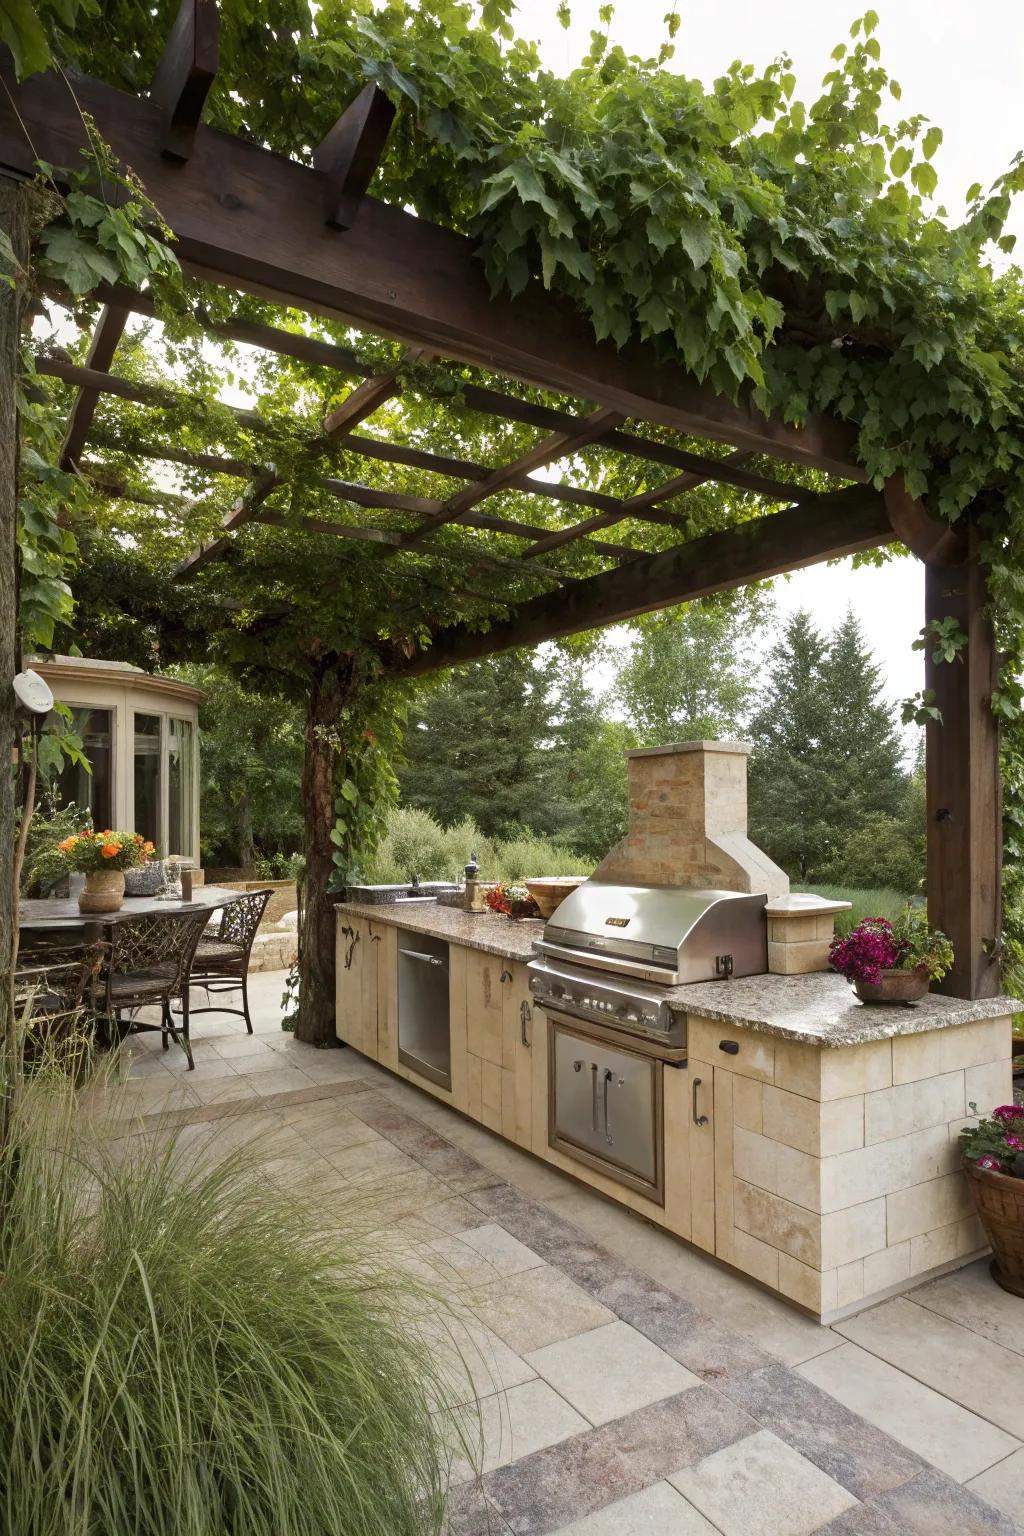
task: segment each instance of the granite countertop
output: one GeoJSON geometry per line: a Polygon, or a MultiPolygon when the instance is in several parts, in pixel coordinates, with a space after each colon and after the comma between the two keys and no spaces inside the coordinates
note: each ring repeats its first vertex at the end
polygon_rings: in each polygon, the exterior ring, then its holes
{"type": "Polygon", "coordinates": [[[543,933],[544,923],[541,919],[511,919],[504,915],[491,912],[473,913],[431,902],[419,904],[363,903],[343,903],[338,905],[337,912],[418,932],[424,932],[463,946],[495,954],[506,959],[525,961],[532,957],[532,942],[543,933]]]}
{"type": "MultiPolygon", "coordinates": [[[[670,1008],[785,1039],[826,1048],[838,1048],[1002,1017],[1024,1006],[1008,996],[970,1001],[930,993],[917,1004],[906,1006],[863,1005],[849,984],[833,972],[789,976],[772,974],[680,985],[665,991],[670,1008]]],[[[339,904],[338,913],[427,933],[467,947],[523,962],[532,958],[532,941],[543,933],[544,923],[539,919],[512,920],[495,913],[471,913],[433,903],[418,905],[362,904],[339,904]]]]}
{"type": "Polygon", "coordinates": [[[970,1001],[930,993],[914,1005],[865,1005],[857,999],[850,984],[831,971],[791,976],[772,974],[676,986],[666,994],[671,1007],[710,1019],[739,1025],[781,1038],[831,1049],[951,1027],[1006,1016],[1023,1006],[1013,998],[1001,997],[970,1001]]]}

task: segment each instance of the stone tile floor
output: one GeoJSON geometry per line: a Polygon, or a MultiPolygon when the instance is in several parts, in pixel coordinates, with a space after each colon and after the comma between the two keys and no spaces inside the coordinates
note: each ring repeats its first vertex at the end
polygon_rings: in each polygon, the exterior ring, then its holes
{"type": "Polygon", "coordinates": [[[400,1264],[445,1292],[451,1313],[425,1320],[476,1448],[473,1467],[453,1453],[450,1536],[690,1536],[718,1532],[722,1536],[975,1536],[1024,1529],[1024,1303],[996,1288],[981,1261],[829,1329],[485,1131],[349,1050],[318,1052],[279,1030],[283,972],[252,977],[253,1037],[230,1015],[201,1015],[192,1023],[196,1070],[188,1074],[181,1051],[161,1052],[158,1035],[132,1036],[121,1053],[129,1068],[125,1090],[133,1112],[185,1111],[185,1136],[262,1139],[268,1176],[284,1187],[306,1188],[315,1155],[317,1197],[349,1226],[362,1226],[400,1264]]]}

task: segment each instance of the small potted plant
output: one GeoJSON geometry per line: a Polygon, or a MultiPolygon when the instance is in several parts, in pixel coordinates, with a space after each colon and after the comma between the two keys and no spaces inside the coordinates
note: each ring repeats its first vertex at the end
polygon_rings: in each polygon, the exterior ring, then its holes
{"type": "MultiPolygon", "coordinates": [[[[1002,1288],[1019,1297],[1024,1297],[1024,1106],[1010,1104],[995,1108],[991,1116],[961,1131],[959,1141],[974,1204],[994,1253],[991,1269],[992,1276],[1002,1288]]],[[[977,1113],[977,1105],[970,1103],[971,1112],[977,1113]]]]}
{"type": "Polygon", "coordinates": [[[929,928],[925,909],[908,905],[894,923],[883,917],[865,918],[845,937],[837,935],[830,945],[829,956],[832,967],[852,983],[857,996],[865,1003],[914,1003],[925,995],[932,980],[941,979],[950,969],[953,959],[952,945],[943,932],[929,928]]]}
{"type": "Polygon", "coordinates": [[[104,831],[86,830],[65,838],[58,846],[68,869],[84,873],[85,885],[78,899],[79,911],[92,914],[116,912],[122,906],[125,886],[124,871],[145,865],[154,853],[154,845],[139,834],[109,830],[104,831]]]}
{"type": "Polygon", "coordinates": [[[498,884],[486,893],[485,900],[492,911],[504,914],[513,919],[518,919],[539,916],[539,908],[524,885],[518,886],[511,884],[498,884]]]}

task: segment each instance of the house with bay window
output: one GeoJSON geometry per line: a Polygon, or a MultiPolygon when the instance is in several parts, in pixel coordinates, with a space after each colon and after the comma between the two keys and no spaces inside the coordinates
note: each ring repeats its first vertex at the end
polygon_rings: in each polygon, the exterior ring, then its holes
{"type": "Polygon", "coordinates": [[[89,809],[95,826],[137,831],[155,844],[160,858],[175,857],[199,866],[198,709],[202,691],[172,678],[146,673],[131,664],[65,656],[34,659],[29,664],[46,680],[55,698],[72,710],[73,729],[81,736],[92,772],[68,762],[59,780],[61,801],[89,809]]]}

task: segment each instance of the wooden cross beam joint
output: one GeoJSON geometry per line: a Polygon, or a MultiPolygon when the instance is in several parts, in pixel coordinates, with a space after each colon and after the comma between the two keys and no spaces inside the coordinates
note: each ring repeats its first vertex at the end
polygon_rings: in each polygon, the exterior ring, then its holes
{"type": "Polygon", "coordinates": [[[150,91],[150,98],[163,108],[166,116],[165,140],[161,150],[166,158],[183,162],[190,158],[206,99],[217,72],[219,61],[219,17],[216,0],[182,0],[156,69],[150,91]]]}
{"type": "Polygon", "coordinates": [[[314,167],[324,175],[323,222],[342,230],[351,228],[383,154],[389,132],[397,109],[382,89],[372,82],[365,87],[343,113],[314,151],[314,167]]]}

